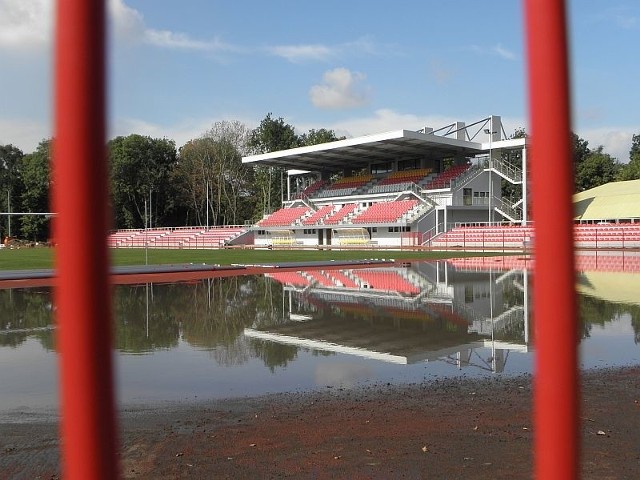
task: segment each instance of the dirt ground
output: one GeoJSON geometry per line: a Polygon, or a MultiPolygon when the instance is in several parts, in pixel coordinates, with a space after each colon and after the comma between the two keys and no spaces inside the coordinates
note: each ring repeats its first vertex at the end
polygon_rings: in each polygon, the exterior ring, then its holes
{"type": "MultiPolygon", "coordinates": [[[[172,478],[268,479],[289,478],[316,479],[345,478],[356,479],[419,478],[450,479],[511,479],[532,478],[533,442],[531,377],[493,378],[485,380],[443,380],[405,386],[380,385],[352,390],[328,389],[324,392],[279,394],[260,397],[171,406],[128,409],[121,412],[120,465],[123,478],[145,479],[172,478]]],[[[581,423],[582,453],[581,467],[583,479],[640,479],[640,367],[594,371],[583,374],[581,423]]],[[[0,479],[56,479],[60,477],[59,444],[55,422],[16,422],[0,424],[0,479]]]]}

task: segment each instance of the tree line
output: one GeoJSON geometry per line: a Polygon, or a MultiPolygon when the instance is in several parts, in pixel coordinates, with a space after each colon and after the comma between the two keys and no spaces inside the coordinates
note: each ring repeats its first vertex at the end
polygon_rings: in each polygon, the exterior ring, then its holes
{"type": "MultiPolygon", "coordinates": [[[[281,206],[285,171],[277,168],[243,165],[240,159],[244,156],[339,140],[334,131],[321,128],[298,134],[293,126],[269,113],[254,130],[239,121],[223,121],[215,123],[207,132],[176,149],[174,140],[133,134],[114,138],[107,143],[109,170],[110,205],[112,210],[112,229],[198,225],[224,225],[254,222],[281,206]]],[[[0,212],[51,212],[49,200],[51,181],[50,168],[52,138],[41,141],[34,152],[26,154],[13,145],[0,145],[0,212]]],[[[0,220],[0,238],[11,236],[37,241],[47,240],[50,235],[50,218],[45,216],[24,216],[3,216],[0,220]]]]}
{"type": "MultiPolygon", "coordinates": [[[[275,119],[270,112],[254,130],[237,121],[216,122],[207,132],[177,148],[173,140],[133,134],[114,138],[108,142],[110,202],[113,214],[112,229],[198,225],[220,225],[252,223],[280,207],[286,174],[281,168],[243,165],[241,159],[245,156],[340,140],[333,130],[316,129],[300,134],[281,117],[275,119]]],[[[49,194],[51,185],[50,166],[52,139],[44,139],[33,153],[25,154],[13,145],[0,145],[0,212],[50,212],[49,194]]],[[[640,134],[633,136],[628,163],[622,163],[604,151],[602,145],[591,150],[587,141],[572,133],[576,193],[615,180],[640,179],[640,134]]],[[[50,217],[26,216],[3,216],[0,222],[0,239],[9,236],[41,241],[49,238],[50,217]]],[[[524,129],[517,129],[512,138],[526,136],[524,129]]]]}

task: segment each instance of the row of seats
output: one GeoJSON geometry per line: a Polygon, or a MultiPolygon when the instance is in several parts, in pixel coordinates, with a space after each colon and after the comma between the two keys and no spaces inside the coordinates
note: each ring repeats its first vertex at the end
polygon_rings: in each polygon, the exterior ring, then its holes
{"type": "Polygon", "coordinates": [[[410,294],[416,294],[420,293],[420,289],[395,271],[376,270],[368,269],[361,269],[363,270],[352,271],[353,276],[361,280],[361,285],[368,285],[368,288],[387,291],[410,294]]]}
{"type": "Polygon", "coordinates": [[[334,205],[326,205],[322,207],[310,216],[304,219],[302,222],[303,225],[314,225],[330,215],[334,210],[334,205]]]}
{"type": "Polygon", "coordinates": [[[400,183],[382,184],[378,184],[373,186],[369,189],[367,193],[373,194],[378,193],[389,193],[400,192],[414,189],[415,182],[398,182],[400,183]]]}
{"type": "MultiPolygon", "coordinates": [[[[434,175],[432,169],[428,168],[416,169],[392,172],[369,188],[366,193],[390,193],[408,190],[412,189],[414,185],[425,182],[434,175]]],[[[373,175],[360,175],[340,179],[328,186],[324,183],[316,182],[309,187],[303,192],[307,197],[324,198],[352,195],[359,188],[363,187],[374,179],[373,175]]],[[[430,181],[426,183],[425,188],[430,189],[448,188],[452,180],[467,171],[470,165],[466,164],[453,166],[441,173],[430,181]]]]}
{"type": "Polygon", "coordinates": [[[114,248],[167,248],[171,249],[180,248],[216,248],[224,246],[227,242],[246,231],[244,227],[215,227],[208,229],[201,227],[187,227],[189,228],[144,230],[142,229],[115,231],[108,236],[108,246],[114,248]]]}
{"type": "Polygon", "coordinates": [[[346,204],[337,211],[332,215],[324,220],[324,225],[336,225],[345,218],[357,209],[357,204],[353,203],[349,203],[351,204],[346,204]]]}
{"type": "MultiPolygon", "coordinates": [[[[578,253],[575,257],[575,266],[576,270],[585,272],[592,271],[615,272],[640,272],[640,255],[626,254],[614,255],[616,254],[590,254],[578,253]]],[[[446,260],[448,263],[454,266],[459,270],[484,271],[495,270],[506,271],[515,269],[522,270],[533,269],[533,258],[516,256],[506,256],[504,257],[473,257],[453,259],[446,260]]]]}
{"type": "Polygon", "coordinates": [[[636,255],[603,255],[599,253],[595,255],[576,255],[575,259],[576,265],[576,270],[586,272],[592,271],[607,272],[624,272],[635,273],[640,272],[640,256],[636,255]]]}
{"type": "Polygon", "coordinates": [[[305,287],[313,284],[324,287],[333,288],[367,288],[384,291],[408,294],[419,294],[421,289],[412,283],[398,272],[386,270],[366,269],[340,271],[336,270],[312,270],[301,272],[273,272],[266,275],[283,284],[299,287],[305,287]]]}
{"type": "Polygon", "coordinates": [[[327,188],[331,189],[337,188],[356,187],[362,186],[364,185],[373,179],[373,175],[367,174],[369,175],[363,175],[344,177],[335,181],[332,185],[327,188]]]}
{"type": "Polygon", "coordinates": [[[420,203],[416,198],[411,200],[403,200],[391,202],[381,202],[372,205],[360,214],[352,219],[352,223],[356,224],[373,223],[379,223],[394,222],[420,203]]]}
{"type": "Polygon", "coordinates": [[[432,173],[432,169],[428,168],[421,169],[407,170],[393,172],[378,182],[377,185],[387,185],[397,183],[411,182],[415,183],[419,183],[423,179],[432,173]]]}
{"type": "Polygon", "coordinates": [[[457,270],[470,271],[507,271],[515,269],[520,270],[525,270],[533,267],[533,261],[531,257],[514,256],[494,257],[471,257],[451,259],[447,260],[447,263],[454,266],[457,270]]]}
{"type": "Polygon", "coordinates": [[[314,198],[320,198],[339,197],[352,195],[358,187],[354,187],[350,186],[352,187],[340,188],[326,189],[321,191],[314,196],[314,198]]]}
{"type": "MultiPolygon", "coordinates": [[[[524,243],[532,241],[535,233],[534,228],[530,226],[474,226],[472,227],[457,227],[435,238],[430,244],[435,247],[468,246],[491,246],[522,247],[524,243]]],[[[574,240],[577,247],[585,248],[604,247],[640,247],[640,224],[612,224],[608,225],[574,225],[574,240]]]]}
{"type": "Polygon", "coordinates": [[[475,226],[471,227],[458,227],[454,228],[449,231],[434,238],[431,242],[431,247],[444,247],[463,246],[476,247],[481,246],[488,247],[495,246],[500,247],[521,248],[531,242],[534,235],[534,231],[533,227],[511,226],[490,226],[484,227],[475,226]]]}
{"type": "Polygon", "coordinates": [[[293,224],[297,220],[298,220],[304,215],[311,212],[309,208],[305,206],[301,207],[283,208],[276,211],[256,224],[260,227],[277,226],[284,226],[293,224]]]}
{"type": "Polygon", "coordinates": [[[316,192],[320,190],[327,184],[327,180],[318,180],[313,183],[304,189],[297,197],[298,198],[310,197],[311,196],[316,192]]]}
{"type": "MultiPolygon", "coordinates": [[[[298,224],[307,226],[320,225],[337,225],[347,217],[355,212],[358,207],[357,203],[348,203],[337,210],[331,205],[324,206],[314,212],[307,207],[282,208],[256,224],[258,227],[291,226],[298,224]]],[[[356,215],[351,220],[351,224],[380,223],[396,222],[404,215],[408,213],[420,203],[418,199],[375,203],[356,215]]]]}
{"type": "Polygon", "coordinates": [[[468,164],[462,164],[460,165],[455,165],[446,170],[438,175],[435,179],[426,184],[425,189],[436,189],[449,188],[451,181],[461,175],[469,169],[470,165],[468,164]]]}

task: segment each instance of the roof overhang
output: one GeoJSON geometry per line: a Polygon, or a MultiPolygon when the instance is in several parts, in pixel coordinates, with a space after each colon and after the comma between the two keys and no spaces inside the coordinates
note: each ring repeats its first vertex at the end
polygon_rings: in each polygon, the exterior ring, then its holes
{"type": "Polygon", "coordinates": [[[300,169],[310,171],[341,171],[346,168],[357,169],[364,168],[371,164],[391,161],[427,158],[439,159],[462,156],[473,156],[485,149],[483,143],[461,140],[437,135],[406,130],[397,130],[383,133],[352,138],[343,140],[244,157],[241,161],[245,164],[256,164],[279,167],[286,169],[300,169]]]}

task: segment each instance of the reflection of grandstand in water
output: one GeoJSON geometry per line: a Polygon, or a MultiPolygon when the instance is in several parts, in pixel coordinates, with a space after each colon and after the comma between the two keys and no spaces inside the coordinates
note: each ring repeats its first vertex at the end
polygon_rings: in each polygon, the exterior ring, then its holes
{"type": "Polygon", "coordinates": [[[420,262],[400,267],[335,270],[323,270],[269,273],[269,277],[284,285],[283,320],[268,325],[260,324],[244,331],[247,336],[317,350],[349,354],[396,363],[414,363],[422,361],[444,360],[462,367],[471,365],[502,372],[510,351],[526,352],[528,348],[528,326],[524,291],[527,281],[523,271],[513,271],[506,275],[489,272],[461,271],[447,262],[424,263],[420,262]],[[490,348],[490,354],[480,354],[480,349],[490,348]]]}

